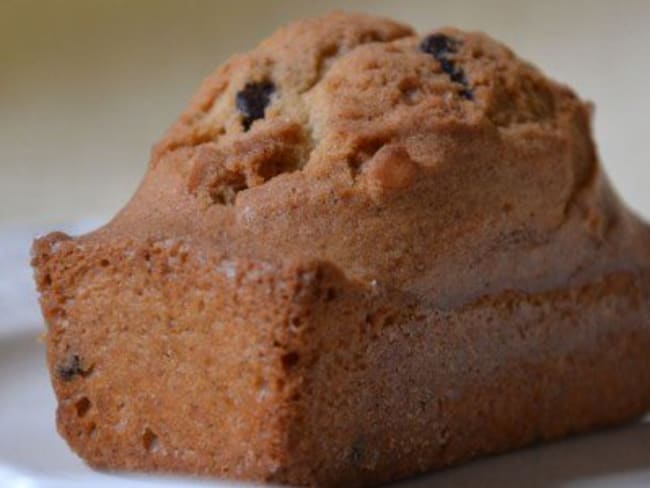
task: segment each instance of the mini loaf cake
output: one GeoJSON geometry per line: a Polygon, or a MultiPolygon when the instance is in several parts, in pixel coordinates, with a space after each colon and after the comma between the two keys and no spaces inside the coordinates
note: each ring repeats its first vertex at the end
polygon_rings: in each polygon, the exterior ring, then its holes
{"type": "Polygon", "coordinates": [[[157,471],[301,485],[373,485],[514,448],[632,419],[650,408],[650,229],[622,205],[603,175],[590,133],[590,106],[485,35],[446,29],[418,36],[409,27],[381,18],[336,13],[286,26],[249,53],[233,57],[205,81],[188,108],[154,149],[148,171],[132,201],[107,226],[79,238],[55,233],[35,241],[33,259],[47,330],[48,361],[58,402],[57,428],[73,449],[92,466],[103,469],[157,471]]]}

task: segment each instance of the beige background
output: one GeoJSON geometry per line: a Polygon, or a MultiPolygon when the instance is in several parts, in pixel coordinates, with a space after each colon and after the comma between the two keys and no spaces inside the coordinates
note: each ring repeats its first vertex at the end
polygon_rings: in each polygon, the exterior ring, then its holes
{"type": "Polygon", "coordinates": [[[0,225],[36,224],[39,228],[84,217],[108,217],[128,200],[145,169],[150,147],[184,105],[201,79],[232,52],[245,51],[283,22],[339,7],[387,15],[413,24],[420,31],[447,24],[486,31],[510,45],[555,78],[573,85],[582,96],[597,103],[596,129],[603,161],[616,186],[633,208],[650,218],[650,193],[646,185],[650,176],[650,88],[646,79],[650,74],[650,0],[558,1],[499,1],[463,2],[458,0],[378,1],[239,0],[235,2],[205,1],[101,0],[32,1],[0,0],[0,225]]]}

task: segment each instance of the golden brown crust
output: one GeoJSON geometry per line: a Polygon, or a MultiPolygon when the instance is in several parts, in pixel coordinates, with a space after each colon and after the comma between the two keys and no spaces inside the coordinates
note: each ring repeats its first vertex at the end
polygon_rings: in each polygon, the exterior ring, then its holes
{"type": "Polygon", "coordinates": [[[59,404],[57,419],[59,431],[92,466],[111,469],[140,469],[189,472],[227,477],[266,479],[287,463],[286,429],[292,414],[287,405],[298,386],[290,371],[299,335],[287,328],[304,320],[303,307],[311,305],[316,268],[312,265],[288,265],[280,269],[264,263],[193,252],[184,242],[170,240],[148,244],[130,241],[98,246],[80,246],[66,236],[58,235],[38,242],[35,251],[36,278],[43,296],[43,311],[48,324],[48,361],[59,404]],[[60,291],[74,289],[74,298],[60,291]]]}
{"type": "Polygon", "coordinates": [[[522,288],[533,291],[564,284],[571,276],[576,284],[607,270],[613,261],[599,259],[605,239],[612,254],[634,261],[648,252],[633,239],[610,240],[603,232],[622,232],[621,215],[603,182],[590,132],[590,109],[568,89],[546,79],[535,68],[517,59],[510,50],[483,35],[444,28],[436,34],[453,40],[453,50],[442,61],[422,49],[422,40],[404,26],[366,16],[335,14],[294,24],[283,29],[248,54],[235,57],[206,80],[199,95],[154,151],[151,167],[137,195],[119,217],[95,237],[122,235],[156,238],[188,235],[229,254],[281,262],[286,259],[325,259],[363,281],[377,280],[398,288],[407,289],[439,302],[459,303],[497,288],[522,288]],[[237,102],[238,93],[251,83],[273,83],[274,89],[263,115],[246,129],[237,102]],[[468,273],[468,259],[492,262],[483,287],[468,273]],[[543,271],[528,266],[530,247],[545,263],[543,271]],[[598,234],[585,218],[596,215],[600,223],[598,234]],[[568,259],[564,247],[568,241],[574,249],[568,259]],[[463,71],[453,79],[449,69],[463,71]]]}
{"type": "Polygon", "coordinates": [[[590,132],[590,106],[485,35],[446,28],[418,38],[407,26],[369,16],[337,13],[287,26],[247,54],[235,56],[204,82],[193,102],[154,149],[149,170],[133,200],[105,227],[78,239],[55,233],[34,243],[34,265],[48,331],[48,359],[59,404],[58,428],[73,448],[92,465],[110,469],[162,470],[305,485],[365,485],[379,483],[468,459],[632,418],[650,407],[650,383],[641,373],[650,367],[650,230],[623,207],[602,173],[590,132]]]}

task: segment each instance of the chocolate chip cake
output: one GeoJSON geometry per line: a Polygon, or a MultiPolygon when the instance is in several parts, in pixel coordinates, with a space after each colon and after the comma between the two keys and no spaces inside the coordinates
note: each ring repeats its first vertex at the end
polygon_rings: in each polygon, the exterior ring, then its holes
{"type": "Polygon", "coordinates": [[[379,484],[490,454],[634,419],[650,407],[650,228],[624,207],[602,172],[590,130],[591,106],[485,35],[448,28],[417,36],[408,26],[372,16],[336,13],[286,26],[247,54],[234,56],[205,80],[186,111],[155,146],[146,176],[131,202],[106,226],[77,238],[55,232],[34,242],[33,263],[47,329],[47,357],[58,402],[58,431],[84,460],[99,469],[156,471],[297,485],[364,486],[379,484]]]}

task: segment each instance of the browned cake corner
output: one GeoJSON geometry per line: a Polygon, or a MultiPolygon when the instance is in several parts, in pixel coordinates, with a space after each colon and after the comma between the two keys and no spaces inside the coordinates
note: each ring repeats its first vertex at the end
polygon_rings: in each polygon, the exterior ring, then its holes
{"type": "Polygon", "coordinates": [[[191,105],[154,149],[149,170],[133,200],[104,228],[76,238],[54,233],[35,242],[33,262],[47,328],[48,361],[58,401],[57,426],[72,448],[92,465],[100,468],[174,472],[303,485],[372,485],[516,447],[631,419],[650,409],[650,229],[621,205],[602,172],[591,137],[589,106],[485,35],[446,29],[418,37],[406,26],[375,17],[335,13],[286,26],[249,53],[233,57],[205,81],[191,105]]]}

